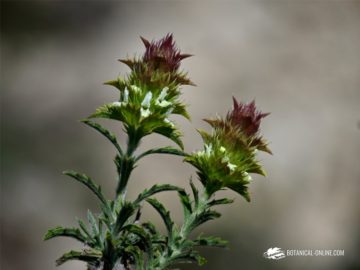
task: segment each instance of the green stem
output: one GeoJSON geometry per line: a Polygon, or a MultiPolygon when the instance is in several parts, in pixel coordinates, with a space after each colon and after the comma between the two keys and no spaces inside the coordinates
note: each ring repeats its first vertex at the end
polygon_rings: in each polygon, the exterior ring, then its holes
{"type": "MultiPolygon", "coordinates": [[[[200,197],[199,195],[199,200],[198,204],[194,204],[195,208],[192,213],[185,221],[180,230],[179,235],[181,239],[180,241],[185,241],[188,237],[191,232],[194,228],[194,224],[196,220],[198,215],[200,214],[208,208],[208,204],[211,197],[205,189],[204,190],[200,197]]],[[[154,268],[149,268],[152,270],[161,270],[165,269],[170,265],[172,261],[176,256],[178,252],[181,252],[181,250],[174,250],[176,251],[171,251],[171,254],[168,253],[168,251],[164,251],[164,252],[161,256],[158,262],[159,262],[158,266],[154,268]]],[[[171,241],[168,245],[168,246],[172,246],[173,244],[171,241]]]]}
{"type": "Polygon", "coordinates": [[[119,157],[120,159],[120,163],[119,180],[116,192],[116,197],[121,196],[122,196],[122,201],[124,202],[125,201],[127,186],[128,181],[132,172],[134,168],[135,160],[135,158],[133,154],[136,150],[140,143],[141,140],[140,131],[133,128],[127,130],[128,136],[128,141],[126,154],[123,155],[119,157]]]}

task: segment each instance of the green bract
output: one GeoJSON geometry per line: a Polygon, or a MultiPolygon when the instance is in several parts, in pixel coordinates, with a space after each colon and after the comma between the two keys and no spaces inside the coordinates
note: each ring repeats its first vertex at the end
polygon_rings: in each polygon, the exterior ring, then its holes
{"type": "Polygon", "coordinates": [[[189,119],[186,107],[180,100],[180,86],[185,85],[194,85],[179,68],[181,61],[191,55],[181,54],[173,41],[172,35],[167,35],[162,40],[150,42],[142,38],[146,50],[142,57],[132,59],[120,60],[131,68],[130,74],[125,78],[121,78],[105,83],[118,88],[120,98],[100,107],[88,118],[81,121],[94,129],[112,143],[116,150],[114,161],[119,176],[114,199],[107,199],[99,186],[87,175],[70,170],[63,172],[86,187],[97,197],[101,212],[95,214],[88,210],[87,223],[78,219],[78,228],[65,228],[59,225],[45,234],[45,240],[61,236],[75,239],[84,245],[83,249],[66,253],[55,262],[60,265],[70,260],[79,260],[85,262],[88,270],[113,270],[118,269],[131,270],[157,270],[172,269],[174,264],[195,262],[201,265],[207,262],[196,249],[200,246],[225,247],[227,242],[217,237],[200,235],[194,238],[189,237],[192,231],[204,223],[222,216],[212,208],[218,205],[233,203],[233,200],[227,198],[215,199],[215,192],[223,188],[230,188],[250,200],[247,186],[251,180],[250,173],[265,174],[256,158],[257,150],[270,152],[265,141],[258,133],[261,118],[267,115],[256,111],[255,104],[251,103],[246,105],[239,103],[234,99],[234,108],[224,119],[206,120],[213,128],[211,133],[200,131],[204,144],[204,150],[188,154],[184,152],[180,132],[170,118],[174,114],[181,115],[189,119]],[[129,181],[132,172],[140,160],[152,154],[166,154],[184,157],[185,161],[197,168],[199,179],[205,188],[199,190],[190,179],[191,195],[183,188],[168,184],[157,184],[141,192],[133,201],[126,196],[129,181]],[[157,193],[171,191],[177,194],[183,208],[184,223],[180,225],[175,224],[168,209],[154,197],[157,193]],[[168,146],[149,149],[137,155],[137,150],[143,137],[152,134],[161,134],[174,142],[181,148],[168,146]],[[116,135],[94,121],[94,118],[104,118],[120,121],[128,138],[126,148],[119,144],[116,135]],[[166,233],[162,233],[150,221],[142,219],[142,206],[146,202],[161,216],[166,228],[166,233]]]}

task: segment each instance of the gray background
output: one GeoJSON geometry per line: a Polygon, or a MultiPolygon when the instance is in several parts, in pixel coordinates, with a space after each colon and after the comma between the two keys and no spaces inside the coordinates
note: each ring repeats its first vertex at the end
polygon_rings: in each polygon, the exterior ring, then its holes
{"type": "MultiPolygon", "coordinates": [[[[58,225],[76,225],[75,216],[84,218],[87,208],[98,211],[95,200],[85,188],[60,174],[63,169],[75,169],[86,173],[101,183],[108,196],[113,196],[116,176],[112,160],[115,153],[110,144],[94,132],[77,121],[92,113],[98,105],[116,100],[117,92],[101,83],[129,71],[115,59],[144,52],[139,37],[160,38],[168,32],[173,32],[181,51],[196,55],[185,61],[183,66],[198,87],[183,87],[183,99],[189,106],[192,122],[179,118],[174,118],[184,131],[185,150],[190,151],[201,148],[201,140],[194,128],[207,128],[202,118],[226,113],[231,106],[231,95],[246,102],[256,98],[256,103],[263,111],[272,113],[263,122],[262,131],[275,155],[260,155],[269,175],[266,179],[258,176],[251,185],[252,201],[250,205],[230,191],[223,194],[236,198],[235,204],[219,209],[224,217],[200,228],[196,233],[214,234],[230,240],[230,250],[203,249],[209,263],[201,269],[358,269],[360,248],[359,238],[360,116],[360,1],[251,1],[233,2],[168,1],[120,2],[47,1],[39,2],[3,2],[1,9],[1,166],[1,270],[36,269],[55,269],[54,260],[69,248],[81,247],[74,241],[65,238],[44,242],[42,238],[47,228],[58,225]],[[268,261],[261,254],[274,245],[286,249],[345,249],[345,257],[289,257],[280,261],[268,261]]],[[[156,183],[170,182],[188,188],[188,177],[195,172],[177,157],[154,156],[143,161],[134,173],[130,183],[129,197],[133,198],[142,189],[156,183]]],[[[176,221],[182,222],[179,204],[170,193],[158,196],[170,208],[176,221]]],[[[145,139],[141,149],[171,143],[160,137],[152,136],[145,139]]],[[[163,226],[152,209],[146,207],[144,219],[150,218],[163,226]]],[[[121,142],[126,141],[118,124],[103,122],[119,134],[121,142]]],[[[58,269],[84,269],[83,263],[71,262],[58,269]]],[[[199,269],[194,264],[183,269],[199,269]]]]}

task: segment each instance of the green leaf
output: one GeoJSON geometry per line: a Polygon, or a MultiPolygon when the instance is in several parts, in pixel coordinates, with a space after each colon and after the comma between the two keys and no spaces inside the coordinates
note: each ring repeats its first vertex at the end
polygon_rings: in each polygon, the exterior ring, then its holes
{"type": "Polygon", "coordinates": [[[220,217],[221,215],[221,214],[215,211],[211,210],[205,210],[196,216],[196,218],[193,223],[189,226],[188,231],[190,232],[196,228],[197,227],[206,222],[220,217]]]}
{"type": "Polygon", "coordinates": [[[165,207],[157,200],[153,198],[149,198],[145,200],[150,204],[150,205],[154,207],[155,210],[159,213],[165,224],[166,228],[168,232],[169,238],[172,239],[173,228],[174,224],[172,220],[171,219],[169,211],[167,211],[165,207]]]}
{"type": "Polygon", "coordinates": [[[85,249],[87,250],[79,251],[71,251],[67,253],[66,253],[56,261],[57,266],[59,266],[66,262],[70,260],[78,260],[86,262],[91,263],[99,262],[102,256],[102,254],[100,251],[92,249],[85,249]]]}
{"type": "Polygon", "coordinates": [[[179,191],[178,192],[179,196],[183,207],[185,220],[187,220],[187,219],[192,213],[193,212],[191,203],[189,195],[183,190],[179,191]]]}
{"type": "Polygon", "coordinates": [[[109,210],[107,201],[106,200],[103,194],[102,195],[101,187],[95,184],[92,179],[84,174],[81,174],[77,172],[70,170],[66,170],[68,171],[64,171],[63,174],[71,177],[88,187],[99,199],[106,208],[108,210],[109,210]]]}
{"type": "Polygon", "coordinates": [[[64,228],[60,226],[57,227],[49,230],[48,231],[44,237],[44,240],[48,240],[57,237],[70,237],[75,239],[86,244],[88,243],[88,241],[87,237],[83,235],[79,229],[75,228],[64,228]]]}
{"type": "Polygon", "coordinates": [[[178,131],[173,127],[167,125],[165,126],[161,126],[153,130],[154,133],[157,133],[164,136],[168,138],[174,142],[182,149],[184,149],[184,146],[180,138],[181,138],[181,133],[178,131]]]}
{"type": "Polygon", "coordinates": [[[123,231],[126,231],[132,233],[136,235],[140,238],[141,243],[145,250],[148,255],[149,258],[152,258],[153,254],[152,253],[152,244],[151,239],[147,232],[144,229],[137,225],[133,224],[130,224],[123,227],[123,231]]]}
{"type": "Polygon", "coordinates": [[[222,248],[227,247],[228,243],[229,242],[221,239],[222,238],[211,236],[207,237],[203,237],[201,236],[199,237],[193,241],[196,246],[203,246],[216,247],[220,247],[222,248]]]}
{"type": "Polygon", "coordinates": [[[205,258],[199,255],[197,251],[191,250],[189,250],[184,252],[174,257],[171,261],[172,265],[174,263],[198,263],[199,266],[203,265],[207,262],[205,258]]]}
{"type": "Polygon", "coordinates": [[[222,199],[215,199],[209,202],[208,205],[210,207],[217,205],[226,204],[230,204],[234,202],[234,200],[232,199],[224,198],[222,199]]]}
{"type": "Polygon", "coordinates": [[[93,239],[93,235],[88,231],[87,227],[82,220],[78,219],[77,221],[78,221],[79,226],[81,229],[89,239],[91,239],[96,240],[94,239],[93,239]]]}
{"type": "Polygon", "coordinates": [[[82,122],[98,131],[100,133],[108,139],[116,148],[122,157],[123,153],[123,152],[120,146],[117,141],[116,136],[105,128],[99,124],[91,121],[89,119],[85,119],[80,121],[82,122]]]}
{"type": "Polygon", "coordinates": [[[190,179],[190,184],[192,191],[194,197],[195,207],[197,207],[199,203],[199,196],[198,192],[199,193],[197,189],[193,183],[192,179],[190,179]]]}
{"type": "Polygon", "coordinates": [[[139,194],[137,198],[134,202],[134,204],[138,204],[142,201],[155,194],[160,192],[167,191],[179,191],[177,192],[183,191],[183,189],[173,185],[167,184],[160,185],[156,184],[149,189],[145,189],[142,193],[139,194]]]}
{"type": "Polygon", "coordinates": [[[87,216],[89,223],[91,226],[93,236],[97,236],[99,233],[99,229],[97,223],[97,222],[94,216],[90,210],[88,210],[87,215],[87,216]]]}
{"type": "Polygon", "coordinates": [[[135,208],[134,204],[133,204],[129,202],[125,202],[122,207],[117,217],[117,218],[114,229],[115,234],[118,234],[123,228],[128,219],[134,214],[136,208],[135,208]]]}
{"type": "Polygon", "coordinates": [[[159,148],[151,149],[139,155],[136,159],[136,161],[140,160],[143,157],[152,154],[168,154],[180,156],[185,156],[189,155],[187,154],[181,150],[175,148],[170,146],[166,146],[168,147],[163,147],[159,148]]]}

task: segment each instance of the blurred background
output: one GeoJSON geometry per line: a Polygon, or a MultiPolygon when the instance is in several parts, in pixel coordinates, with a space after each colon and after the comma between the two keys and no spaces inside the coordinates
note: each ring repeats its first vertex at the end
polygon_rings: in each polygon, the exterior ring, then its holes
{"type": "MultiPolygon", "coordinates": [[[[63,169],[74,169],[88,174],[101,184],[109,197],[114,196],[116,172],[112,160],[116,152],[104,138],[78,121],[92,113],[96,107],[117,99],[117,91],[101,83],[128,72],[116,59],[143,53],[144,49],[139,36],[157,39],[172,31],[180,49],[195,56],[184,61],[183,67],[198,87],[183,87],[183,99],[189,106],[192,122],[179,118],[173,118],[183,130],[186,150],[191,151],[203,147],[195,128],[208,128],[200,119],[218,114],[223,115],[232,107],[231,96],[247,102],[254,99],[263,112],[272,112],[263,122],[262,131],[275,155],[261,154],[260,158],[268,172],[268,178],[256,177],[251,186],[252,200],[250,204],[232,192],[223,194],[237,199],[233,205],[220,208],[223,217],[200,228],[196,233],[215,234],[231,241],[229,250],[202,249],[209,263],[201,269],[223,269],[360,269],[359,205],[360,151],[360,1],[236,1],[235,2],[167,1],[122,2],[46,1],[1,2],[1,270],[33,269],[42,270],[56,269],[54,260],[69,249],[79,247],[78,243],[70,239],[57,239],[43,243],[42,238],[47,229],[57,225],[76,226],[76,217],[84,218],[87,210],[99,211],[92,195],[83,186],[60,174],[63,169]],[[263,258],[263,254],[270,246],[285,249],[345,249],[345,257],[290,257],[276,262],[263,258]]],[[[137,192],[156,183],[173,183],[188,188],[188,179],[195,171],[177,157],[155,156],[144,160],[132,175],[128,197],[133,198],[137,192]]],[[[179,204],[171,194],[162,194],[157,197],[168,206],[177,222],[182,220],[179,204]]],[[[170,145],[169,141],[157,136],[150,136],[142,143],[141,150],[157,145],[170,145]]],[[[123,144],[126,140],[118,124],[101,122],[116,132],[123,144]]],[[[146,207],[144,219],[151,219],[163,226],[155,211],[146,207]]],[[[57,269],[65,270],[86,268],[82,263],[70,262],[57,269]]],[[[200,269],[192,264],[181,269],[200,269]]]]}

